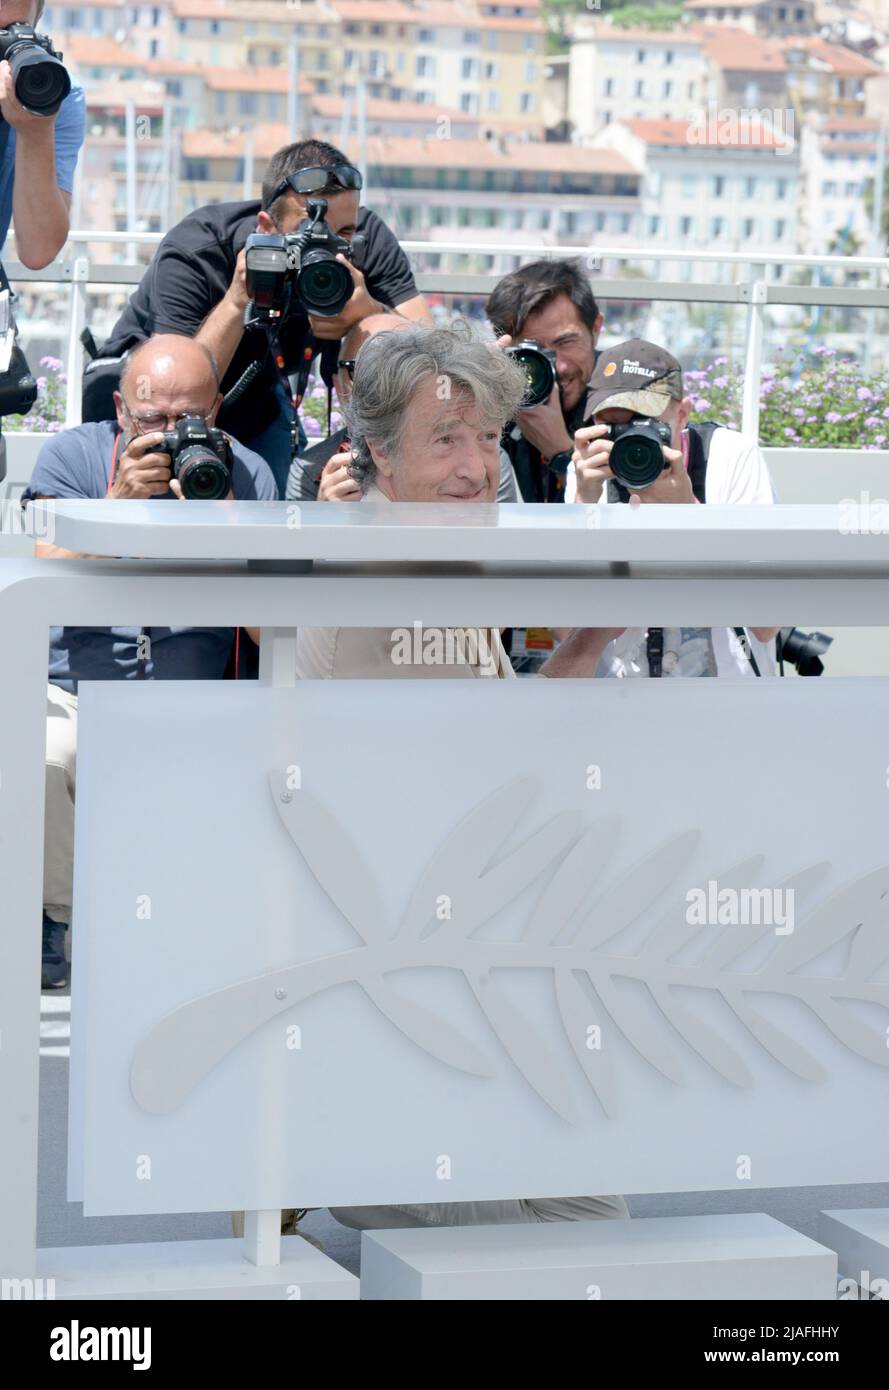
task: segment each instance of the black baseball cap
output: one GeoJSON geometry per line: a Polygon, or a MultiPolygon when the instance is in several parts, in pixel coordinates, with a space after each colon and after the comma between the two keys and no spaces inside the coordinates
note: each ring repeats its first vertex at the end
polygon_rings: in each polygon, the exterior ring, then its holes
{"type": "Polygon", "coordinates": [[[589,382],[585,413],[588,418],[604,409],[615,407],[654,417],[662,415],[671,400],[681,400],[683,396],[682,370],[678,361],[662,347],[641,339],[632,339],[603,351],[599,357],[589,382]]]}

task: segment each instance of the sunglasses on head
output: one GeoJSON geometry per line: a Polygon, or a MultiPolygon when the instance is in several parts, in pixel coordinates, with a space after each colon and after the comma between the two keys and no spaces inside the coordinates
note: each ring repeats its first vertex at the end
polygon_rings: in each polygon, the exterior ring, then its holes
{"type": "Polygon", "coordinates": [[[275,189],[269,202],[269,206],[288,191],[302,195],[319,193],[333,185],[345,190],[359,190],[364,186],[360,170],[346,163],[331,166],[312,166],[295,171],[284,178],[275,189]]]}

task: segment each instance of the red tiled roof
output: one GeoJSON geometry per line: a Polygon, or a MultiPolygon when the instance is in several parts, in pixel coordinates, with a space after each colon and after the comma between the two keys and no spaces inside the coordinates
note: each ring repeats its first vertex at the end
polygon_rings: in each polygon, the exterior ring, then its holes
{"type": "Polygon", "coordinates": [[[705,50],[714,63],[724,70],[742,70],[783,72],[787,66],[782,55],[782,48],[791,47],[791,41],[766,39],[736,27],[722,25],[718,26],[696,25],[693,30],[700,36],[705,50]]]}
{"type": "Polygon", "coordinates": [[[724,138],[725,131],[718,123],[714,133],[717,138],[710,140],[706,122],[702,128],[693,128],[689,120],[638,118],[619,121],[635,136],[648,145],[665,147],[756,148],[767,149],[776,148],[787,149],[787,137],[777,137],[766,124],[752,121],[744,127],[743,137],[734,141],[724,138]]]}

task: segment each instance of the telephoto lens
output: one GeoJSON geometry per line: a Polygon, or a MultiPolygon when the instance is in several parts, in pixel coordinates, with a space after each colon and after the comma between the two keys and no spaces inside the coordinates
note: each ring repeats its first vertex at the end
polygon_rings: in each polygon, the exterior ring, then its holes
{"type": "Polygon", "coordinates": [[[614,441],[609,460],[609,465],[616,480],[630,491],[637,492],[650,487],[662,474],[666,465],[663,449],[671,444],[672,433],[669,425],[664,422],[648,418],[610,426],[610,437],[614,441]]]}
{"type": "Polygon", "coordinates": [[[556,354],[550,350],[541,348],[535,340],[525,340],[506,350],[524,371],[527,383],[527,390],[522,402],[522,409],[541,404],[548,400],[557,381],[556,368],[556,354]]]}
{"type": "Polygon", "coordinates": [[[0,58],[9,61],[16,98],[23,107],[33,115],[50,116],[56,114],[71,90],[70,78],[59,57],[46,37],[37,35],[30,25],[14,24],[0,31],[0,58]]]}

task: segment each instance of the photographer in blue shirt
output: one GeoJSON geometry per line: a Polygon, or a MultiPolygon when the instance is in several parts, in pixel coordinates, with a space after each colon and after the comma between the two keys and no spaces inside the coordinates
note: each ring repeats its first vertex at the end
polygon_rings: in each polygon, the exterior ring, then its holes
{"type": "MultiPolygon", "coordinates": [[[[15,226],[18,259],[30,269],[42,269],[58,255],[67,240],[74,173],[85,130],[85,105],[83,89],[74,85],[55,114],[33,114],[17,100],[9,61],[0,62],[0,247],[1,252],[12,220],[15,226]]],[[[7,30],[13,23],[37,26],[46,0],[0,0],[0,30],[7,30]]]]}

